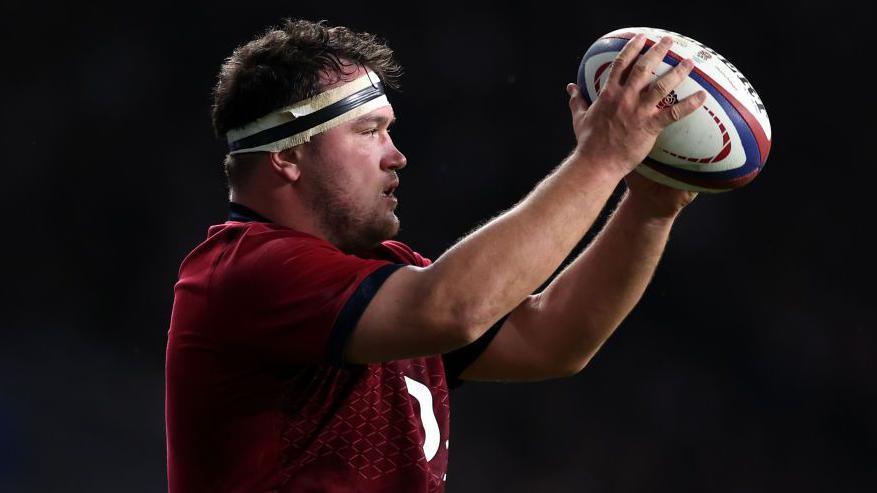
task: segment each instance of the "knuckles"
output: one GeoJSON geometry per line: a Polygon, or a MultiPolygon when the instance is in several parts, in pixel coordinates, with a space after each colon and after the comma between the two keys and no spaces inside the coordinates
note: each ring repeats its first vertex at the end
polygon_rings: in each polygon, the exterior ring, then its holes
{"type": "Polygon", "coordinates": [[[670,92],[664,79],[659,79],[653,83],[652,88],[655,94],[662,98],[670,92]]]}
{"type": "Polygon", "coordinates": [[[642,63],[637,63],[632,66],[631,71],[631,75],[636,74],[637,78],[645,74],[650,71],[648,67],[642,63]]]}
{"type": "Polygon", "coordinates": [[[599,95],[600,98],[606,100],[616,100],[618,91],[614,85],[610,83],[603,87],[600,92],[599,95]]]}

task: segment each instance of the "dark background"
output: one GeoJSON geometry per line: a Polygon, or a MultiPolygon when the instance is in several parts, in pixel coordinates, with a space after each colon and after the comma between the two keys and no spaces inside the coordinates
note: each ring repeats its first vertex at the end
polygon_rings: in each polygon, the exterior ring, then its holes
{"type": "Polygon", "coordinates": [[[401,239],[433,259],[483,220],[512,205],[565,156],[573,144],[564,85],[573,80],[582,53],[598,36],[620,27],[646,25],[676,31],[699,40],[726,56],[752,81],[767,106],[773,129],[773,149],[762,175],[749,186],[729,194],[700,197],[680,218],[657,275],[639,306],[584,372],[572,379],[532,384],[468,384],[454,393],[449,492],[609,491],[874,491],[877,486],[877,410],[872,251],[866,232],[871,226],[874,157],[872,15],[839,2],[688,4],[600,2],[397,6],[379,2],[191,2],[69,6],[4,0],[0,17],[0,133],[2,145],[3,251],[0,350],[0,491],[160,491],[166,487],[163,409],[163,354],[178,264],[212,224],[224,221],[226,192],[220,166],[225,147],[210,134],[210,91],[220,64],[233,48],[286,16],[320,19],[376,33],[388,40],[406,69],[403,91],[390,96],[399,119],[393,137],[409,159],[400,190],[401,239]]]}

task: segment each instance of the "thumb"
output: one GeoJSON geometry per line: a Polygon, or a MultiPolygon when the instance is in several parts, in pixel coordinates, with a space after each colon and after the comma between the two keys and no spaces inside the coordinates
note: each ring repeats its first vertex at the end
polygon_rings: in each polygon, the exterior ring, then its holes
{"type": "Polygon", "coordinates": [[[577,92],[578,94],[578,89],[576,84],[572,83],[568,83],[566,86],[566,90],[568,94],[570,97],[574,97],[577,92]]]}
{"type": "Polygon", "coordinates": [[[582,96],[577,84],[573,83],[568,83],[566,87],[566,91],[570,97],[570,109],[578,109],[582,111],[586,111],[589,106],[588,104],[582,96]]]}

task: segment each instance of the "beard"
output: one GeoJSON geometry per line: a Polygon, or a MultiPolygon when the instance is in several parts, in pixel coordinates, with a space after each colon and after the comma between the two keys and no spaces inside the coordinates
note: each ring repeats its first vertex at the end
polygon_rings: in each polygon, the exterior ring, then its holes
{"type": "Polygon", "coordinates": [[[327,173],[316,177],[309,200],[320,227],[326,234],[329,241],[346,253],[364,253],[372,250],[384,241],[393,238],[399,230],[399,221],[393,211],[387,207],[380,196],[380,191],[375,191],[373,199],[367,202],[357,203],[355,194],[351,193],[350,187],[343,187],[331,174],[327,173]]]}

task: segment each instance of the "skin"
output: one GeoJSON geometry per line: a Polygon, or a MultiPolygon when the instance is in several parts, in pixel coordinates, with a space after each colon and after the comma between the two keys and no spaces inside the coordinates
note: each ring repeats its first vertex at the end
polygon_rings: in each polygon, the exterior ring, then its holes
{"type": "MultiPolygon", "coordinates": [[[[406,166],[408,160],[395,146],[389,135],[389,129],[396,118],[391,106],[386,106],[312,137],[311,141],[282,152],[252,154],[249,158],[268,162],[257,166],[245,184],[231,189],[231,200],[247,205],[277,223],[327,240],[347,253],[362,253],[397,234],[400,222],[394,211],[398,202],[392,193],[399,184],[398,171],[406,166]]],[[[323,75],[324,90],[352,81],[367,72],[361,66],[346,74],[323,75]]]]}
{"type": "Polygon", "coordinates": [[[389,125],[394,119],[392,108],[388,106],[372,112],[348,124],[316,137],[303,151],[302,165],[309,179],[302,183],[303,202],[311,205],[322,233],[331,242],[343,250],[354,253],[370,250],[382,241],[394,237],[398,231],[400,222],[394,212],[398,202],[392,192],[399,184],[397,171],[406,165],[406,158],[397,150],[388,134],[389,125]]]}
{"type": "MultiPolygon", "coordinates": [[[[676,216],[696,195],[656,184],[630,172],[645,158],[663,128],[696,110],[705,96],[700,92],[663,111],[656,104],[689,74],[691,63],[683,63],[653,83],[650,74],[671,46],[668,38],[637,59],[645,39],[638,37],[631,40],[612,65],[606,86],[593,106],[589,109],[573,83],[566,86],[577,145],[569,157],[517,204],[456,244],[427,268],[404,267],[389,277],[370,303],[349,340],[344,353],[348,361],[364,363],[443,353],[474,341],[506,313],[510,315],[485,352],[463,373],[463,378],[477,380],[532,380],[570,375],[580,371],[640,299],[659,260],[676,216]],[[620,180],[625,179],[630,189],[598,238],[541,292],[533,294],[555,271],[587,232],[620,180]]],[[[354,122],[334,128],[308,144],[262,157],[268,162],[246,186],[252,191],[232,191],[232,197],[281,224],[314,234],[352,251],[373,245],[376,238],[385,239],[399,227],[392,210],[396,203],[380,194],[406,162],[386,132],[393,113],[388,106],[369,114],[381,117],[376,126],[365,128],[354,122]],[[333,216],[319,204],[321,199],[346,217],[333,216]],[[345,232],[334,224],[346,224],[345,232]]]]}

